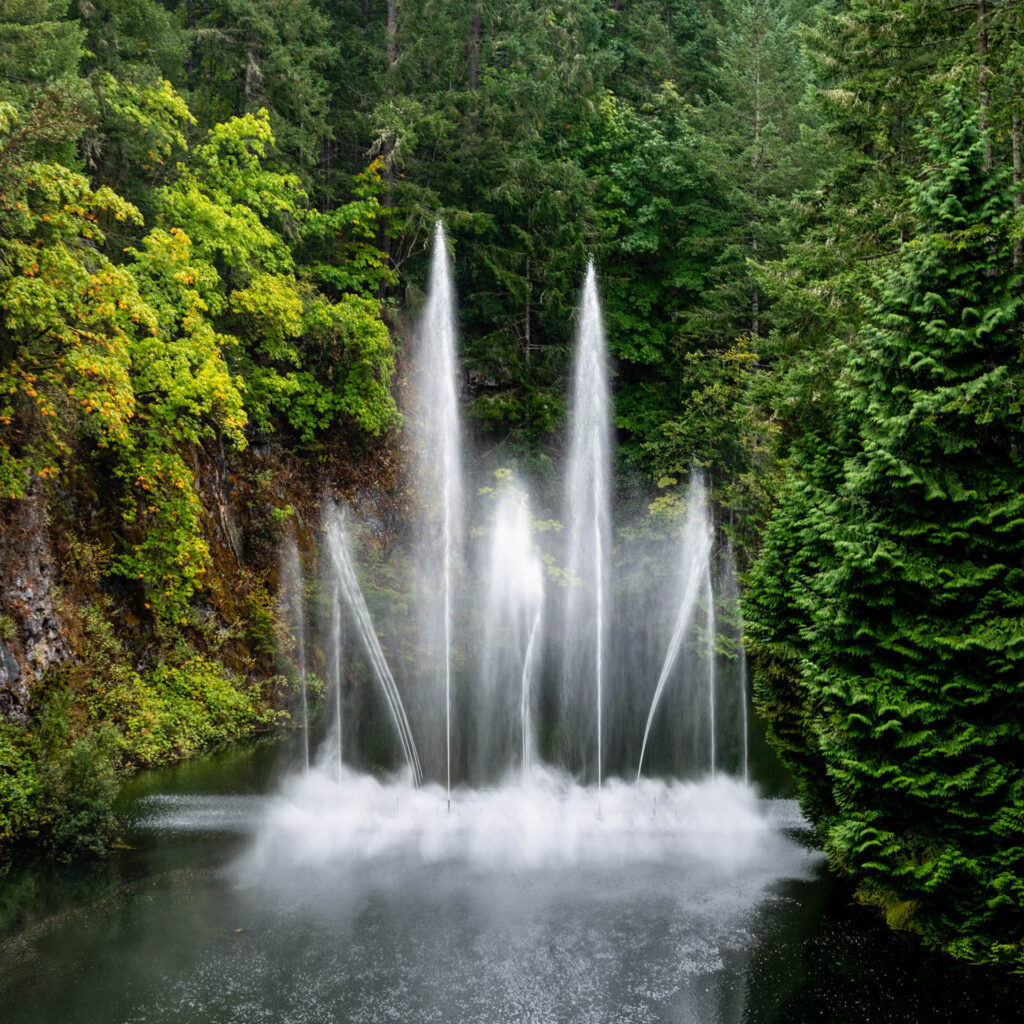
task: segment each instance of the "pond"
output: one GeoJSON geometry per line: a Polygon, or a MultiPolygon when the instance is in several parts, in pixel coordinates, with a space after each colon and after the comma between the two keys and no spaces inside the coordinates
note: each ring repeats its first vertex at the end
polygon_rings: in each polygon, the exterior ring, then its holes
{"type": "Polygon", "coordinates": [[[921,950],[910,938],[891,933],[831,877],[791,801],[762,799],[749,787],[722,777],[696,784],[605,785],[600,795],[552,774],[490,791],[455,791],[449,814],[442,790],[315,770],[307,776],[294,771],[295,740],[237,748],[137,778],[123,788],[124,809],[131,819],[125,847],[101,862],[71,866],[28,865],[9,869],[1,881],[0,1020],[10,1024],[332,1022],[701,1022],[1017,1022],[1024,992],[1020,982],[965,970],[921,950]]]}

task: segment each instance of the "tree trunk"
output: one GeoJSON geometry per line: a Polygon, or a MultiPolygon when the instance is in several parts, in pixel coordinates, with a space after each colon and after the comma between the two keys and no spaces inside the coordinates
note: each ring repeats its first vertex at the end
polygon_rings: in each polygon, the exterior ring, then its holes
{"type": "MultiPolygon", "coordinates": [[[[760,145],[763,123],[761,86],[760,43],[762,39],[758,36],[755,41],[753,107],[752,115],[753,145],[750,161],[751,167],[751,181],[750,196],[753,209],[750,221],[751,229],[751,246],[753,257],[756,261],[758,250],[758,212],[759,180],[762,169],[760,145]]],[[[754,281],[752,286],[751,305],[751,337],[758,337],[760,330],[760,301],[758,284],[754,281]]]]}
{"type": "MultiPolygon", "coordinates": [[[[188,54],[186,67],[187,81],[191,84],[193,79],[195,64],[195,38],[190,36],[188,43],[188,54]]],[[[186,4],[186,29],[191,33],[195,27],[195,9],[194,0],[189,0],[186,4]]]]}
{"type": "Polygon", "coordinates": [[[396,71],[397,57],[398,13],[398,0],[388,0],[387,28],[386,33],[386,70],[389,77],[388,89],[389,93],[393,93],[394,89],[393,79],[396,71]]]}
{"type": "Polygon", "coordinates": [[[475,9],[472,17],[469,44],[468,75],[468,87],[471,92],[477,90],[479,86],[479,66],[481,35],[481,17],[479,5],[475,9]]]}
{"type": "MultiPolygon", "coordinates": [[[[751,308],[751,337],[755,338],[759,337],[760,331],[760,305],[759,288],[755,278],[752,289],[751,308]]],[[[756,219],[754,223],[755,230],[751,239],[751,243],[754,259],[757,259],[758,247],[758,237],[756,231],[756,219]]]]}
{"type": "Polygon", "coordinates": [[[332,166],[338,155],[338,145],[335,140],[326,137],[322,139],[319,164],[321,186],[317,204],[321,213],[326,213],[330,207],[329,200],[328,177],[332,166]]]}
{"type": "Polygon", "coordinates": [[[529,366],[531,355],[532,346],[531,327],[531,307],[532,285],[530,277],[531,266],[529,257],[527,257],[526,264],[526,286],[525,321],[525,362],[529,366]]]}
{"type": "MultiPolygon", "coordinates": [[[[388,0],[386,35],[386,71],[387,77],[386,92],[388,96],[394,96],[398,49],[398,14],[399,0],[388,0]]],[[[395,207],[392,186],[394,173],[392,159],[395,143],[394,135],[389,134],[382,142],[380,150],[382,161],[381,174],[386,187],[381,198],[381,205],[389,209],[395,207]]],[[[378,236],[378,247],[384,254],[387,262],[393,265],[394,255],[392,240],[381,226],[378,236]]],[[[378,286],[378,299],[383,300],[386,293],[386,283],[382,280],[378,286]]]]}

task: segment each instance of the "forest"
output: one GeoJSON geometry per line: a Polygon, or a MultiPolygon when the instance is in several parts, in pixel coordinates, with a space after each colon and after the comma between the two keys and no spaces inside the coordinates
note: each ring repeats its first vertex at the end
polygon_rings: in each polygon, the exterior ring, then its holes
{"type": "Polygon", "coordinates": [[[1015,0],[182,0],[9,0],[0,7],[0,858],[25,852],[64,860],[102,854],[119,834],[113,796],[125,775],[284,725],[295,706],[295,653],[282,641],[277,548],[292,523],[308,528],[323,493],[378,492],[388,541],[402,537],[408,485],[402,405],[413,325],[424,303],[435,223],[446,229],[459,303],[459,404],[489,465],[515,467],[549,492],[559,486],[579,288],[589,259],[598,269],[611,365],[616,495],[682,517],[691,472],[708,481],[716,535],[737,554],[754,706],[832,869],[893,927],[958,960],[1024,973],[1024,14],[1015,0]]]}

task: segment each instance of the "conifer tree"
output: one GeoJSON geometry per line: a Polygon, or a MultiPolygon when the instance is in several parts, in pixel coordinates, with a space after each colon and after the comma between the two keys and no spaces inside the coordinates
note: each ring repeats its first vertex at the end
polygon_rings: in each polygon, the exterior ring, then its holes
{"type": "Polygon", "coordinates": [[[810,79],[807,61],[801,49],[800,31],[815,15],[816,5],[795,5],[786,0],[730,0],[724,6],[719,32],[719,61],[714,80],[716,96],[703,113],[707,132],[715,136],[723,158],[722,172],[734,183],[731,223],[721,235],[722,245],[716,261],[712,289],[689,319],[690,330],[759,336],[767,333],[766,300],[746,264],[777,258],[793,224],[786,222],[782,200],[810,186],[819,163],[806,127],[813,123],[812,111],[803,101],[810,79]]]}
{"type": "Polygon", "coordinates": [[[37,158],[56,158],[71,164],[76,159],[75,144],[90,116],[90,99],[86,85],[78,72],[84,35],[79,23],[65,18],[66,6],[57,0],[15,0],[0,7],[0,103],[9,103],[16,112],[18,130],[6,139],[0,162],[21,161],[37,158]]]}
{"type": "Polygon", "coordinates": [[[328,21],[320,5],[304,0],[217,0],[207,5],[183,4],[192,44],[187,60],[187,98],[203,129],[234,116],[266,109],[271,117],[279,149],[289,168],[305,180],[317,163],[329,132],[327,107],[330,88],[326,77],[337,64],[328,21]]]}
{"type": "Polygon", "coordinates": [[[842,422],[830,446],[794,485],[770,528],[747,605],[759,698],[781,753],[801,782],[802,796],[835,865],[856,879],[862,897],[884,906],[891,922],[913,926],[929,942],[968,959],[1024,966],[1024,740],[1024,571],[1024,442],[1021,278],[1013,265],[1008,178],[986,169],[987,149],[977,113],[965,114],[963,89],[951,87],[924,143],[926,172],[912,190],[910,210],[916,233],[875,281],[875,296],[840,387],[842,422]]]}

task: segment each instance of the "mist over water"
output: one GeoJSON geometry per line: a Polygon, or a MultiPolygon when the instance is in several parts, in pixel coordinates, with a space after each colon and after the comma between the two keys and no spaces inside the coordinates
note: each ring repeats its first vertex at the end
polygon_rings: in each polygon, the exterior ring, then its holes
{"type": "Polygon", "coordinates": [[[265,744],[228,751],[134,779],[129,847],[102,861],[19,878],[17,870],[5,877],[6,886],[30,887],[39,900],[12,934],[0,931],[0,998],[5,1024],[338,1024],[396,1022],[451,1024],[804,1024],[824,1020],[902,1024],[1009,1024],[1019,1018],[1019,987],[994,990],[989,977],[974,983],[901,940],[827,878],[822,857],[792,839],[803,823],[793,801],[762,799],[723,772],[713,781],[606,781],[597,813],[597,786],[581,786],[563,773],[543,770],[524,785],[518,769],[501,786],[455,791],[451,815],[438,782],[415,789],[406,773],[380,778],[347,769],[340,780],[331,762],[273,780],[271,768],[294,763],[300,737],[294,734],[285,753],[265,744]]]}
{"type": "MultiPolygon", "coordinates": [[[[153,797],[145,802],[141,826],[155,834],[208,834],[217,829],[242,833],[245,844],[216,877],[214,907],[229,941],[206,941],[189,957],[192,967],[154,985],[134,1020],[452,1021],[488,1024],[529,1020],[566,1024],[673,1021],[736,1024],[745,1019],[747,977],[766,908],[780,901],[774,890],[784,881],[807,883],[822,860],[786,834],[802,822],[792,801],[763,801],[743,783],[721,776],[714,781],[606,780],[601,790],[549,769],[536,768],[525,781],[518,770],[494,787],[455,790],[450,814],[443,784],[412,785],[408,774],[382,779],[347,769],[340,779],[327,767],[291,775],[267,797],[153,797]]],[[[217,931],[213,922],[189,917],[186,948],[217,931]]],[[[135,912],[146,921],[145,902],[135,912]]]]}
{"type": "MultiPolygon", "coordinates": [[[[642,780],[639,785],[610,778],[599,793],[596,786],[581,786],[562,773],[538,767],[525,781],[515,772],[499,787],[455,791],[452,814],[447,813],[445,788],[433,783],[414,789],[402,781],[381,780],[362,773],[348,772],[338,781],[327,770],[290,778],[280,793],[265,804],[252,846],[238,864],[239,878],[272,880],[282,870],[331,864],[339,871],[362,870],[367,861],[390,860],[411,867],[442,862],[458,863],[477,872],[528,872],[580,868],[629,870],[638,865],[661,865],[680,875],[698,873],[705,879],[758,875],[767,879],[804,872],[815,856],[782,835],[765,802],[740,781],[722,777],[701,782],[642,780]]],[[[786,815],[797,822],[792,805],[786,805],[786,815]]]]}

